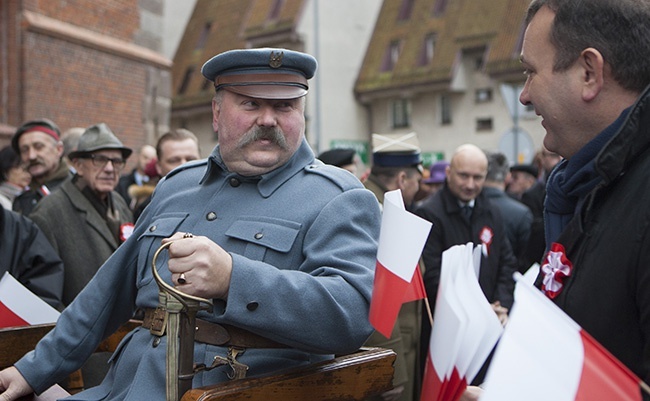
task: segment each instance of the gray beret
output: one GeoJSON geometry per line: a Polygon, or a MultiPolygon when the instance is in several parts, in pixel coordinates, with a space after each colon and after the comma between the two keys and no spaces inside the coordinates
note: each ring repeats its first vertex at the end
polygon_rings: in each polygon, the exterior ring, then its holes
{"type": "Polygon", "coordinates": [[[217,55],[206,62],[202,68],[202,74],[209,80],[214,82],[216,90],[224,89],[247,96],[266,99],[291,99],[301,97],[307,94],[308,89],[307,80],[313,77],[317,67],[317,62],[315,58],[305,53],[279,48],[260,48],[256,49],[242,49],[227,51],[217,55]]]}

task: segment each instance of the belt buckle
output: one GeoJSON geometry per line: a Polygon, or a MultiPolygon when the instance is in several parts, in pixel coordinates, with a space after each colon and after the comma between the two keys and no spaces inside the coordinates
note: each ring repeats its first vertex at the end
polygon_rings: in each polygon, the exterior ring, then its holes
{"type": "Polygon", "coordinates": [[[152,317],[150,331],[151,334],[159,337],[164,335],[166,327],[168,315],[165,309],[159,306],[154,311],[152,317]]]}

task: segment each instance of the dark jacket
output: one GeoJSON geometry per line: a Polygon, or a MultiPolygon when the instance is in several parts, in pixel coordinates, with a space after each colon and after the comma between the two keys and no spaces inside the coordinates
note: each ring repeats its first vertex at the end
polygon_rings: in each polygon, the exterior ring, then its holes
{"type": "Polygon", "coordinates": [[[650,382],[650,102],[649,87],[632,108],[622,128],[602,149],[595,160],[595,169],[604,180],[587,195],[580,213],[575,216],[556,241],[565,247],[567,256],[573,267],[572,273],[554,301],[584,329],[643,380],[650,382]]]}
{"type": "Polygon", "coordinates": [[[423,251],[423,260],[425,265],[424,282],[431,307],[434,307],[439,283],[442,253],[452,246],[472,242],[476,245],[483,243],[481,237],[489,239],[488,257],[482,256],[479,277],[479,283],[489,302],[499,301],[503,306],[510,308],[513,301],[514,282],[512,276],[516,268],[516,261],[509,243],[506,237],[505,227],[500,212],[490,204],[485,195],[481,194],[477,197],[471,219],[471,225],[461,214],[461,209],[457,200],[445,184],[442,189],[430,198],[414,212],[434,224],[432,228],[423,251]]]}
{"type": "MultiPolygon", "coordinates": [[[[59,190],[47,197],[38,204],[31,216],[32,220],[39,226],[64,262],[66,272],[63,297],[64,304],[68,305],[90,280],[102,264],[118,247],[121,243],[109,227],[106,221],[72,181],[68,180],[61,185],[59,190]]],[[[113,201],[116,217],[123,224],[132,222],[132,215],[124,200],[116,192],[112,192],[113,201]]]]}
{"type": "Polygon", "coordinates": [[[545,252],[546,247],[543,212],[544,202],[546,194],[545,183],[537,182],[530,188],[523,193],[520,201],[529,208],[533,215],[533,221],[531,226],[531,230],[527,245],[523,255],[523,262],[528,267],[535,262],[540,263],[545,252]]]}
{"type": "Polygon", "coordinates": [[[0,278],[7,271],[27,288],[56,309],[61,306],[64,275],[63,263],[39,228],[30,219],[0,207],[0,278]]]}
{"type": "MultiPolygon", "coordinates": [[[[530,209],[521,202],[514,199],[509,196],[502,190],[498,188],[484,187],[482,191],[492,204],[499,210],[504,222],[507,236],[514,254],[517,260],[517,269],[522,273],[526,271],[533,262],[529,263],[524,256],[528,246],[533,220],[533,215],[530,209]]],[[[537,262],[541,259],[541,253],[538,259],[537,262]]]]}
{"type": "Polygon", "coordinates": [[[67,164],[64,160],[61,160],[58,167],[46,181],[44,184],[38,184],[32,181],[28,189],[15,198],[13,205],[13,210],[26,216],[29,216],[38,202],[46,196],[47,196],[47,192],[53,192],[67,179],[73,176],[67,164]]]}

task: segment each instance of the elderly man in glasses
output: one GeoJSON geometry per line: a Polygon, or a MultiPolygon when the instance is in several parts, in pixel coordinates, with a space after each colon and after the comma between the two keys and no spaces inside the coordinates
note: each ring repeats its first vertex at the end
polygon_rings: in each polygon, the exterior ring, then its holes
{"type": "Polygon", "coordinates": [[[61,184],[60,189],[38,203],[30,217],[42,230],[64,262],[65,275],[63,303],[67,306],[90,280],[101,265],[129,235],[133,228],[131,212],[123,198],[114,191],[118,183],[121,172],[132,150],[123,146],[122,142],[116,137],[107,125],[102,123],[87,128],[80,138],[77,150],[69,154],[69,158],[76,171],[75,176],[61,184]]]}

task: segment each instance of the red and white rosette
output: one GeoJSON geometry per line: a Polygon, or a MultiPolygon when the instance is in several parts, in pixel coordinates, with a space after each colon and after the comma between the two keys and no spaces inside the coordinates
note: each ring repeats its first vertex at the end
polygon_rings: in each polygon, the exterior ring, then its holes
{"type": "Polygon", "coordinates": [[[132,234],[134,230],[134,224],[132,223],[125,223],[120,226],[120,238],[122,242],[125,242],[132,234]]]}
{"type": "Polygon", "coordinates": [[[541,270],[544,276],[543,281],[542,290],[549,298],[553,299],[558,296],[562,289],[566,278],[570,276],[573,267],[572,264],[566,256],[565,248],[562,244],[556,243],[552,243],[551,247],[546,257],[545,262],[542,266],[541,270]]]}

